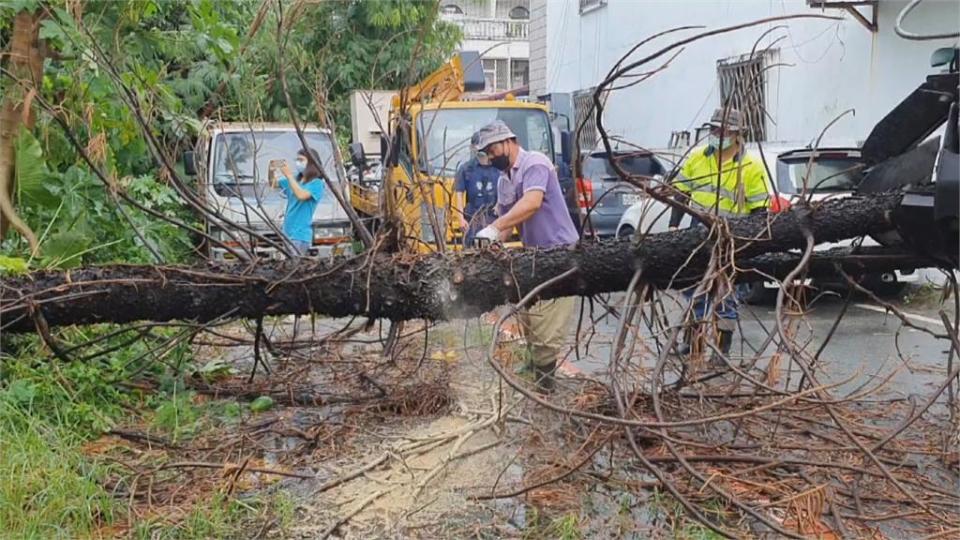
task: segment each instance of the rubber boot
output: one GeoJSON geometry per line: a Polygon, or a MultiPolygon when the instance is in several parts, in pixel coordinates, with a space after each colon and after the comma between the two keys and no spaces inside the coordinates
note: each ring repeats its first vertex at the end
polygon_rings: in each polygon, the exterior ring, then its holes
{"type": "MultiPolygon", "coordinates": [[[[728,356],[732,346],[733,338],[733,332],[730,330],[718,330],[718,347],[724,356],[728,356]]],[[[715,352],[711,356],[710,367],[723,368],[728,365],[721,356],[715,352]]]]}
{"type": "Polygon", "coordinates": [[[539,393],[550,394],[554,392],[556,387],[556,362],[551,362],[550,364],[539,366],[534,365],[534,382],[539,393]]]}

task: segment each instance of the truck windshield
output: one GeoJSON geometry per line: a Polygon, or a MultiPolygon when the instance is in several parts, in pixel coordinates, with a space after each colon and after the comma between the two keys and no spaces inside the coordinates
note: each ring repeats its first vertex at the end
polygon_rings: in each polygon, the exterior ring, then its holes
{"type": "MultiPolygon", "coordinates": [[[[215,191],[219,196],[252,198],[265,195],[268,188],[267,175],[270,161],[277,159],[286,160],[292,170],[298,150],[303,146],[295,131],[277,131],[236,132],[219,134],[216,138],[214,146],[214,160],[212,184],[215,191]]],[[[317,151],[328,174],[338,176],[331,139],[327,133],[307,132],[304,136],[309,146],[317,151]]]]}
{"type": "Polygon", "coordinates": [[[786,193],[798,193],[803,190],[804,178],[808,173],[807,182],[808,189],[813,192],[840,192],[853,191],[863,178],[863,162],[857,158],[815,158],[810,167],[809,157],[780,160],[779,169],[784,172],[778,173],[778,177],[786,176],[778,179],[780,190],[786,193]]]}
{"type": "Polygon", "coordinates": [[[418,127],[420,146],[420,161],[427,167],[429,174],[444,176],[453,176],[460,165],[471,158],[469,142],[474,132],[492,121],[499,119],[506,123],[517,136],[518,142],[524,149],[538,151],[553,159],[553,146],[551,126],[547,115],[543,110],[514,108],[488,108],[486,109],[445,109],[433,111],[426,111],[420,114],[418,127]]]}

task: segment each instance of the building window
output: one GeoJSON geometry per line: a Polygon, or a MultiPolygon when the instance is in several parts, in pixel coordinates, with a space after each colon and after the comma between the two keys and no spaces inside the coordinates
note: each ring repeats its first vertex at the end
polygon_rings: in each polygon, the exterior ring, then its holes
{"type": "Polygon", "coordinates": [[[595,10],[607,5],[607,0],[579,0],[579,13],[582,14],[595,10]]]}
{"type": "Polygon", "coordinates": [[[509,18],[517,20],[525,20],[530,18],[529,10],[525,7],[521,6],[518,6],[511,9],[509,13],[509,18]]]}
{"type": "Polygon", "coordinates": [[[446,4],[441,7],[441,13],[448,15],[463,15],[463,10],[458,6],[454,4],[446,4]]]}
{"type": "Polygon", "coordinates": [[[495,89],[496,85],[496,79],[495,60],[483,59],[482,61],[482,65],[484,73],[485,85],[485,91],[489,91],[495,89]]]}
{"type": "Polygon", "coordinates": [[[595,91],[595,87],[575,92],[573,96],[574,114],[575,118],[574,131],[581,152],[588,152],[593,150],[597,143],[597,133],[593,97],[595,91]]]}
{"type": "Polygon", "coordinates": [[[485,81],[485,91],[488,92],[510,90],[525,86],[529,84],[529,61],[526,59],[482,59],[485,81]]]}
{"type": "Polygon", "coordinates": [[[510,84],[511,90],[529,85],[529,61],[525,59],[513,59],[511,62],[511,77],[510,84]]]}
{"type": "Polygon", "coordinates": [[[508,59],[483,59],[482,62],[485,79],[485,92],[507,90],[510,82],[508,76],[509,70],[508,59]]]}
{"type": "Polygon", "coordinates": [[[766,141],[766,136],[764,112],[766,107],[766,73],[764,69],[766,63],[766,55],[756,55],[752,57],[748,55],[719,60],[717,64],[717,70],[721,101],[722,106],[729,106],[738,110],[743,114],[746,126],[745,135],[746,142],[766,141]]]}

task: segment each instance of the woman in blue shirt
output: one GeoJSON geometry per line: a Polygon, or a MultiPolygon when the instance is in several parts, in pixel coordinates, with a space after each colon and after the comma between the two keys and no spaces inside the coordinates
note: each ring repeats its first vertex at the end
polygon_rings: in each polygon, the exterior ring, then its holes
{"type": "MultiPolygon", "coordinates": [[[[309,162],[306,152],[302,149],[298,151],[295,163],[296,174],[293,174],[286,162],[281,167],[281,175],[278,184],[287,200],[283,229],[285,234],[300,255],[307,255],[313,239],[312,223],[314,211],[324,192],[324,183],[319,169],[309,162]]],[[[318,153],[313,149],[308,149],[315,163],[321,163],[318,153]]]]}

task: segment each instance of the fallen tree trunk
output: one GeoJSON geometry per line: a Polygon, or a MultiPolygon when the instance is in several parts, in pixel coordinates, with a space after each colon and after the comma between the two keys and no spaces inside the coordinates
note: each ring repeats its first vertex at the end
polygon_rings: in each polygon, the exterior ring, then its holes
{"type": "MultiPolygon", "coordinates": [[[[638,243],[611,241],[550,250],[491,250],[405,259],[384,254],[325,262],[304,259],[246,266],[238,264],[191,267],[115,265],[54,272],[40,272],[5,280],[0,291],[0,313],[4,331],[33,331],[38,323],[53,326],[107,322],[190,320],[204,322],[226,317],[253,318],[268,315],[315,313],[334,317],[356,315],[397,320],[422,319],[439,320],[474,316],[518,298],[545,281],[576,267],[577,273],[543,291],[543,298],[594,294],[624,290],[636,269],[642,267],[645,281],[663,287],[698,279],[709,261],[711,244],[707,229],[699,228],[648,236],[638,243]]],[[[825,202],[818,208],[775,215],[757,215],[729,221],[742,279],[760,279],[751,269],[782,277],[798,263],[797,255],[760,256],[800,248],[805,244],[804,230],[809,230],[818,242],[828,242],[891,230],[891,212],[899,202],[900,194],[883,194],[825,202]]],[[[915,254],[878,250],[850,257],[833,254],[815,257],[810,271],[829,274],[840,263],[852,274],[934,265],[931,260],[915,254]]]]}

